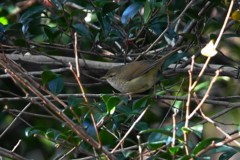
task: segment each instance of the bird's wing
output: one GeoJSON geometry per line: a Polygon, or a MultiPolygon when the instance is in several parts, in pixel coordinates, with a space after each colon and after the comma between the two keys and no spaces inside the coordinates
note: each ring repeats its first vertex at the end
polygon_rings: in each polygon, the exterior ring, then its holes
{"type": "Polygon", "coordinates": [[[124,70],[126,74],[124,74],[129,76],[121,77],[124,79],[128,81],[129,81],[144,74],[150,70],[151,68],[155,66],[155,62],[154,61],[144,60],[142,61],[140,61],[132,62],[128,64],[126,64],[123,68],[122,66],[122,70],[124,70]],[[127,69],[127,68],[131,68],[132,69],[127,69]]]}

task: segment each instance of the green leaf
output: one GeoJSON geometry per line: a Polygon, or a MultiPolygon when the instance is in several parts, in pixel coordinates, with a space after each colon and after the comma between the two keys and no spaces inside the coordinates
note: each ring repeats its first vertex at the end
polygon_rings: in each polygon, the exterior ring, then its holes
{"type": "Polygon", "coordinates": [[[133,110],[138,109],[145,108],[150,98],[150,96],[145,96],[141,98],[134,101],[133,104],[133,110]]]}
{"type": "Polygon", "coordinates": [[[5,17],[0,17],[0,23],[3,25],[7,25],[8,23],[8,19],[5,17]]]}
{"type": "Polygon", "coordinates": [[[132,116],[132,109],[129,107],[117,107],[116,110],[122,114],[126,115],[127,116],[132,116]]]}
{"type": "MultiPolygon", "coordinates": [[[[220,153],[228,153],[230,154],[225,156],[230,156],[231,153],[236,152],[240,152],[239,148],[231,146],[223,145],[219,147],[216,147],[206,152],[203,156],[209,156],[213,154],[220,153]]],[[[224,158],[224,155],[223,156],[224,158]]]]}
{"type": "Polygon", "coordinates": [[[153,149],[157,149],[162,146],[162,145],[166,143],[166,139],[165,135],[163,138],[163,135],[161,133],[157,133],[153,132],[155,133],[151,133],[148,138],[148,145],[153,149]]]}
{"type": "Polygon", "coordinates": [[[203,130],[203,125],[201,124],[193,126],[192,125],[191,129],[193,132],[194,133],[200,138],[202,138],[203,130]]]}
{"type": "Polygon", "coordinates": [[[108,95],[102,95],[101,97],[102,99],[105,104],[106,105],[108,101],[112,96],[108,95]]]}
{"type": "Polygon", "coordinates": [[[149,19],[151,14],[149,13],[151,13],[150,2],[148,0],[145,2],[144,11],[144,23],[147,23],[149,19]]]}
{"type": "Polygon", "coordinates": [[[34,18],[33,19],[37,17],[31,17],[36,15],[34,14],[39,14],[43,12],[44,8],[44,7],[40,5],[36,5],[34,6],[29,8],[22,14],[20,18],[20,22],[25,23],[29,21],[30,17],[34,18]]]}
{"type": "Polygon", "coordinates": [[[60,137],[61,132],[58,131],[53,129],[48,129],[45,134],[46,137],[50,139],[58,140],[59,135],[60,137]]]}
{"type": "Polygon", "coordinates": [[[62,77],[58,77],[55,79],[51,80],[48,84],[48,86],[51,92],[55,93],[53,94],[57,94],[61,93],[62,89],[63,90],[64,85],[64,81],[62,77]]]}
{"type": "Polygon", "coordinates": [[[149,126],[147,122],[141,122],[141,121],[137,123],[135,127],[136,129],[140,131],[145,130],[146,130],[150,127],[149,126]]]}
{"type": "Polygon", "coordinates": [[[91,39],[92,39],[93,35],[92,37],[92,34],[86,26],[82,24],[78,23],[77,23],[73,25],[74,28],[77,32],[79,34],[86,37],[86,38],[91,39]]]}
{"type": "Polygon", "coordinates": [[[228,160],[229,159],[237,153],[240,153],[236,150],[230,149],[224,153],[220,155],[219,160],[228,160]]]}
{"type": "Polygon", "coordinates": [[[180,128],[182,129],[182,131],[187,133],[187,134],[193,131],[192,130],[191,128],[184,127],[180,128]]]}
{"type": "Polygon", "coordinates": [[[41,127],[29,127],[25,129],[25,135],[28,137],[32,136],[36,134],[44,135],[45,133],[45,128],[41,127]]]}
{"type": "MultiPolygon", "coordinates": [[[[139,134],[144,134],[149,132],[151,133],[148,138],[148,144],[152,149],[156,149],[164,144],[168,144],[167,145],[171,143],[172,141],[172,131],[167,129],[150,129],[141,131],[140,132],[139,134]]],[[[177,140],[178,139],[182,139],[182,138],[176,135],[177,140]]]]}
{"type": "Polygon", "coordinates": [[[176,146],[175,147],[171,147],[168,149],[171,154],[174,155],[175,155],[179,152],[180,148],[181,147],[176,146]]]}
{"type": "Polygon", "coordinates": [[[51,81],[52,80],[57,78],[58,76],[58,75],[51,71],[44,71],[41,76],[42,77],[42,81],[43,85],[45,85],[51,81]]]}
{"type": "Polygon", "coordinates": [[[115,144],[116,146],[116,138],[111,134],[107,131],[105,130],[101,130],[99,133],[100,138],[103,145],[107,145],[113,147],[114,147],[115,144]]]}
{"type": "Polygon", "coordinates": [[[125,102],[124,99],[125,98],[121,98],[116,96],[102,95],[101,97],[103,100],[106,106],[107,112],[109,114],[113,114],[115,112],[116,108],[117,105],[121,102],[125,102]]]}
{"type": "Polygon", "coordinates": [[[116,96],[109,98],[109,100],[108,100],[106,105],[107,109],[107,113],[111,115],[115,112],[117,106],[121,101],[122,100],[118,97],[114,97],[116,96]]]}
{"type": "Polygon", "coordinates": [[[219,142],[222,140],[218,138],[210,138],[208,139],[202,140],[202,141],[198,143],[194,149],[193,148],[192,154],[195,155],[206,148],[207,147],[213,143],[211,142],[216,142],[214,143],[219,142]]]}
{"type": "Polygon", "coordinates": [[[189,155],[185,155],[181,157],[177,160],[190,160],[194,158],[189,155]]]}
{"type": "Polygon", "coordinates": [[[196,92],[203,89],[207,89],[210,83],[209,81],[205,81],[203,82],[198,84],[194,89],[195,93],[196,92]]]}
{"type": "Polygon", "coordinates": [[[48,26],[44,26],[44,32],[47,37],[48,37],[49,41],[54,42],[54,41],[60,33],[60,31],[55,29],[56,28],[52,28],[48,26]]]}

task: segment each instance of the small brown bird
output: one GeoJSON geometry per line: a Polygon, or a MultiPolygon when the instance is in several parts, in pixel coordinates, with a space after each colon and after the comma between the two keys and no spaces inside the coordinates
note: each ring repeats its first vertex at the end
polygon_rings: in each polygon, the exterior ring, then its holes
{"type": "Polygon", "coordinates": [[[125,65],[117,66],[110,69],[102,79],[104,79],[114,88],[122,93],[127,93],[131,94],[136,93],[140,93],[150,89],[157,82],[158,72],[160,68],[160,71],[162,66],[168,57],[172,56],[175,52],[176,51],[172,51],[159,59],[155,61],[147,60],[137,61],[129,63],[125,65]]]}

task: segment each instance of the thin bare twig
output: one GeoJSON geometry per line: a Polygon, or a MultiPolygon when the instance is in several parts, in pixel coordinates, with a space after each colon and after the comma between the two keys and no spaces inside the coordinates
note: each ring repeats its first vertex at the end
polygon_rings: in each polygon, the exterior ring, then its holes
{"type": "Polygon", "coordinates": [[[0,155],[6,157],[11,158],[9,159],[22,160],[31,160],[29,159],[24,157],[11,151],[4,148],[0,147],[0,155]]]}
{"type": "MultiPolygon", "coordinates": [[[[71,128],[76,134],[94,147],[94,148],[99,149],[99,145],[92,137],[88,135],[82,126],[77,125],[53,103],[43,95],[40,91],[40,90],[50,94],[53,99],[57,100],[60,104],[64,103],[57,97],[51,93],[46,89],[42,87],[30,77],[26,75],[23,77],[18,75],[17,73],[19,72],[22,74],[24,74],[21,70],[19,66],[17,66],[8,59],[8,58],[4,56],[6,55],[0,54],[0,64],[4,69],[5,67],[6,72],[10,74],[12,78],[18,82],[23,86],[24,86],[28,89],[34,94],[40,98],[45,105],[45,106],[49,108],[64,121],[65,121],[69,128],[71,128]]],[[[102,147],[101,151],[111,159],[115,159],[115,158],[106,148],[102,147]]]]}
{"type": "MultiPolygon", "coordinates": [[[[192,82],[192,73],[194,64],[194,60],[195,56],[192,56],[192,60],[191,65],[189,72],[189,83],[188,92],[186,106],[185,121],[185,127],[188,128],[189,126],[189,121],[188,117],[190,112],[190,108],[191,96],[191,92],[192,88],[191,90],[192,82]]],[[[189,155],[189,149],[187,143],[188,138],[187,137],[187,132],[184,131],[183,133],[184,139],[184,146],[186,154],[189,155]]]]}
{"type": "Polygon", "coordinates": [[[224,23],[221,29],[217,39],[215,43],[214,42],[214,46],[216,49],[220,41],[222,36],[227,23],[229,18],[230,14],[231,13],[234,2],[234,0],[231,0],[229,7],[228,12],[225,18],[224,23]]]}
{"type": "Polygon", "coordinates": [[[123,142],[130,133],[132,130],[141,119],[146,112],[150,106],[147,106],[139,116],[129,129],[119,142],[114,148],[111,152],[112,153],[116,152],[115,151],[123,142]]]}
{"type": "Polygon", "coordinates": [[[76,147],[71,148],[67,153],[66,153],[61,157],[57,160],[64,160],[62,159],[66,158],[67,154],[68,155],[76,149],[76,147]]]}
{"type": "Polygon", "coordinates": [[[93,124],[95,130],[99,145],[98,147],[100,148],[102,147],[100,138],[98,132],[97,126],[93,115],[91,107],[88,100],[86,96],[86,94],[79,78],[73,69],[73,65],[72,67],[71,63],[69,63],[70,67],[70,69],[72,72],[79,86],[82,93],[83,98],[88,108],[89,108],[90,114],[93,124]]]}
{"type": "MultiPolygon", "coordinates": [[[[216,128],[218,130],[225,136],[229,139],[232,139],[232,137],[221,128],[210,118],[204,114],[201,108],[200,107],[200,112],[204,119],[208,121],[209,123],[213,124],[216,128]]],[[[239,146],[240,146],[240,143],[238,141],[234,140],[232,141],[239,146]]]]}
{"type": "Polygon", "coordinates": [[[24,110],[20,110],[22,111],[18,113],[18,114],[14,119],[2,133],[0,136],[1,139],[3,136],[11,127],[18,119],[24,111],[28,109],[29,106],[30,108],[31,103],[27,104],[23,109],[24,110]]]}
{"type": "Polygon", "coordinates": [[[211,144],[204,149],[197,153],[195,156],[198,157],[208,151],[213,148],[219,147],[229,143],[232,142],[232,141],[240,138],[240,135],[237,136],[233,138],[224,140],[220,142],[215,143],[214,141],[211,143],[213,144],[211,144]]]}
{"type": "Polygon", "coordinates": [[[205,94],[204,95],[204,96],[198,105],[191,113],[187,118],[187,119],[191,119],[194,115],[201,107],[207,98],[208,98],[209,94],[210,91],[218,76],[219,76],[220,70],[218,70],[217,69],[216,74],[211,81],[207,90],[205,94]]]}
{"type": "Polygon", "coordinates": [[[80,66],[79,62],[78,51],[77,46],[78,48],[77,39],[77,34],[78,33],[74,32],[74,46],[75,60],[77,75],[78,79],[80,76],[80,66]]]}

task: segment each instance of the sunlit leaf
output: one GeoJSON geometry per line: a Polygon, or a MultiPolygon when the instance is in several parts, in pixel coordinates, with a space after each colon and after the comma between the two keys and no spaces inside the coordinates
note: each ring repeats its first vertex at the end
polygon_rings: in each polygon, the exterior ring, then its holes
{"type": "Polygon", "coordinates": [[[175,146],[173,147],[171,147],[168,149],[171,154],[174,155],[175,155],[179,152],[180,148],[181,147],[175,146]]]}
{"type": "Polygon", "coordinates": [[[215,48],[214,43],[212,39],[203,49],[202,47],[201,54],[207,57],[212,57],[216,55],[217,53],[216,46],[215,48]]]}
{"type": "Polygon", "coordinates": [[[114,97],[116,96],[109,98],[109,99],[106,105],[107,109],[107,113],[109,114],[113,114],[115,111],[117,106],[121,101],[122,100],[118,97],[114,97]]]}
{"type": "Polygon", "coordinates": [[[234,11],[231,16],[232,19],[238,21],[240,20],[240,10],[238,9],[234,11]]]}
{"type": "Polygon", "coordinates": [[[198,124],[200,125],[196,125],[192,127],[191,126],[191,130],[200,138],[202,138],[203,131],[203,127],[204,128],[202,124],[198,124]]]}
{"type": "Polygon", "coordinates": [[[8,23],[8,19],[5,17],[0,17],[0,23],[3,25],[7,25],[8,23]]]}
{"type": "Polygon", "coordinates": [[[203,89],[207,89],[209,85],[210,82],[209,81],[205,81],[205,82],[200,83],[197,85],[196,86],[194,89],[195,92],[199,91],[203,89]]]}

